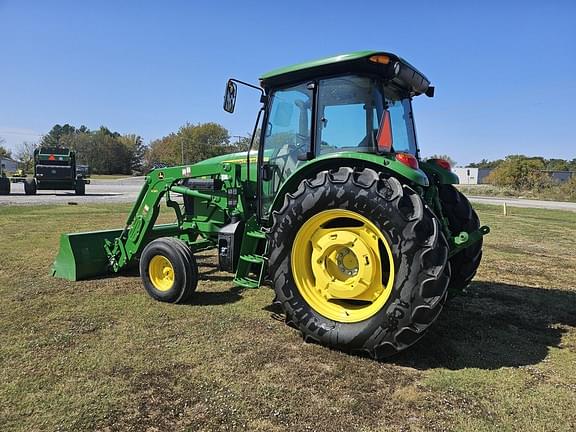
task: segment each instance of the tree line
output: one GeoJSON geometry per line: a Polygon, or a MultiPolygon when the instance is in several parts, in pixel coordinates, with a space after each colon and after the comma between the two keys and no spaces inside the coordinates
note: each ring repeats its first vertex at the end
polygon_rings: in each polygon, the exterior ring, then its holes
{"type": "Polygon", "coordinates": [[[0,144],[0,155],[7,157],[13,156],[20,161],[25,172],[30,173],[33,169],[33,155],[36,147],[66,147],[75,151],[77,163],[90,166],[91,172],[97,174],[119,174],[136,175],[144,173],[158,164],[169,166],[194,163],[211,157],[233,152],[246,150],[250,141],[249,137],[242,137],[232,143],[227,129],[216,123],[186,124],[177,131],[145,145],[138,134],[119,134],[102,125],[99,129],[91,130],[84,126],[76,127],[69,124],[57,124],[37,143],[24,142],[13,155],[0,144]]]}
{"type": "Polygon", "coordinates": [[[522,155],[509,155],[503,159],[499,159],[492,161],[483,158],[480,162],[470,164],[467,166],[474,168],[486,168],[493,169],[498,167],[501,165],[510,165],[516,163],[521,163],[530,165],[537,169],[547,171],[576,171],[576,158],[569,160],[554,158],[548,159],[541,157],[530,157],[522,155]]]}
{"type": "Polygon", "coordinates": [[[165,163],[169,165],[192,164],[212,157],[234,152],[243,151],[248,149],[250,137],[243,137],[235,142],[231,142],[229,133],[227,129],[216,123],[210,122],[202,124],[187,124],[179,128],[179,130],[164,137],[151,142],[145,155],[147,164],[160,163],[165,163]]]}
{"type": "Polygon", "coordinates": [[[486,179],[488,183],[518,192],[530,192],[554,194],[563,199],[576,199],[576,158],[571,160],[557,159],[548,159],[541,157],[529,157],[522,155],[510,155],[502,159],[494,161],[483,160],[475,164],[470,164],[470,167],[487,168],[493,169],[486,179]],[[550,171],[570,171],[574,172],[568,180],[560,183],[552,178],[550,171]]]}

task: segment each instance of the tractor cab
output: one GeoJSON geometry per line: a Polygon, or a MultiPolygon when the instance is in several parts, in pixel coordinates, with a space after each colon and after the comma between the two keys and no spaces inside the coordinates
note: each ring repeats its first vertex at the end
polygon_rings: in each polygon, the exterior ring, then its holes
{"type": "Polygon", "coordinates": [[[355,152],[378,154],[406,153],[417,159],[418,153],[411,102],[413,96],[423,93],[433,96],[433,89],[424,76],[401,58],[388,53],[364,51],[324,59],[276,70],[261,76],[261,85],[267,95],[259,155],[260,174],[259,183],[261,215],[267,218],[273,200],[282,185],[300,165],[332,153],[355,152]]]}

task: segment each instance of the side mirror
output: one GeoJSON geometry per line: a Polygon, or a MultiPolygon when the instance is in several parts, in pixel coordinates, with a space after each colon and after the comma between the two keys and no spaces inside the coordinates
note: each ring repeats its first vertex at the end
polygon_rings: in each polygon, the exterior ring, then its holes
{"type": "Polygon", "coordinates": [[[228,80],[224,97],[224,103],[223,107],[226,112],[230,113],[234,113],[237,91],[237,85],[232,80],[228,80]]]}

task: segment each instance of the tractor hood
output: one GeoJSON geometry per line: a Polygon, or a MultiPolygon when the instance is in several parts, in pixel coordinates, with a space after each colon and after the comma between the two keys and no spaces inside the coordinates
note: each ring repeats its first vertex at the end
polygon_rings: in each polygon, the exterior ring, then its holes
{"type": "MultiPolygon", "coordinates": [[[[240,152],[231,153],[206,159],[196,163],[193,165],[202,166],[228,163],[239,164],[245,164],[247,161],[248,151],[240,152]]],[[[252,150],[250,153],[250,162],[256,163],[258,154],[257,150],[252,150]]]]}

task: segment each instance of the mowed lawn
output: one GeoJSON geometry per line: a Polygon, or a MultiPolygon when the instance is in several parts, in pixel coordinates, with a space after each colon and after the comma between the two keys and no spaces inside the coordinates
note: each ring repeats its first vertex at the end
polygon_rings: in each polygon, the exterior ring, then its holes
{"type": "Polygon", "coordinates": [[[480,218],[493,229],[485,242],[484,259],[475,281],[465,294],[451,301],[427,336],[411,349],[383,363],[304,343],[296,331],[286,326],[278,312],[271,308],[272,289],[240,290],[233,287],[229,274],[218,273],[214,254],[205,253],[198,257],[202,277],[193,303],[184,305],[161,304],[147,297],[136,274],[73,283],[50,277],[50,265],[57,252],[59,233],[121,227],[129,206],[81,206],[0,207],[0,431],[177,431],[246,430],[269,431],[428,431],[432,430],[495,431],[575,431],[576,427],[576,213],[509,208],[510,214],[504,217],[498,207],[479,207],[480,218]]]}

